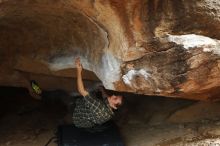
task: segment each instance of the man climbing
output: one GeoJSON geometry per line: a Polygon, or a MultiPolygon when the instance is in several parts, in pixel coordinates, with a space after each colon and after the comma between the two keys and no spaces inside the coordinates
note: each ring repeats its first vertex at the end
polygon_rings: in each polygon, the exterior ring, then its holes
{"type": "Polygon", "coordinates": [[[72,105],[74,108],[72,115],[73,115],[73,122],[76,127],[81,128],[91,129],[96,131],[98,128],[98,130],[103,129],[108,121],[109,121],[113,118],[114,114],[114,110],[118,109],[119,106],[121,106],[123,97],[119,95],[114,95],[111,90],[106,90],[104,87],[100,86],[96,91],[88,92],[85,88],[82,79],[82,71],[83,69],[80,61],[80,57],[75,60],[77,79],[77,89],[81,96],[76,99],[76,98],[70,96],[63,91],[61,90],[47,91],[41,90],[39,85],[38,85],[36,81],[32,80],[31,85],[32,89],[36,95],[35,98],[38,99],[45,101],[47,104],[48,100],[50,102],[59,101],[64,103],[70,110],[72,105]],[[73,106],[73,103],[75,103],[75,106],[73,106]]]}
{"type": "Polygon", "coordinates": [[[83,97],[84,98],[79,98],[76,102],[76,106],[74,111],[73,114],[73,121],[76,127],[89,128],[91,128],[99,126],[105,123],[110,120],[111,120],[114,115],[114,110],[116,110],[122,103],[122,96],[118,95],[117,96],[113,94],[109,93],[103,88],[100,89],[102,97],[96,97],[96,95],[92,93],[87,91],[84,87],[84,85],[82,79],[82,69],[83,69],[79,58],[78,57],[75,61],[77,72],[77,87],[78,91],[83,97]]]}

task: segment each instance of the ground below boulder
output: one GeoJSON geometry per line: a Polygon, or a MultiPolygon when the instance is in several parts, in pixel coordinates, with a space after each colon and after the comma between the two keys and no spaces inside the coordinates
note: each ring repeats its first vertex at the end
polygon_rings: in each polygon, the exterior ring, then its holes
{"type": "MultiPolygon", "coordinates": [[[[219,111],[220,103],[216,102],[212,108],[213,103],[208,102],[199,102],[187,100],[175,99],[169,99],[162,97],[147,97],[132,94],[128,94],[127,100],[122,108],[120,109],[118,117],[116,117],[115,121],[119,127],[122,136],[126,146],[180,146],[184,145],[195,146],[208,146],[219,145],[220,141],[220,120],[219,111]]],[[[31,98],[28,94],[27,90],[21,89],[15,89],[1,88],[1,93],[6,93],[0,95],[1,99],[0,106],[0,146],[28,146],[26,145],[37,146],[44,145],[54,134],[54,132],[59,124],[71,123],[71,116],[62,104],[44,104],[31,98]],[[6,92],[3,91],[14,91],[12,92],[6,92]]],[[[56,146],[56,144],[52,142],[50,146],[56,146]]]]}

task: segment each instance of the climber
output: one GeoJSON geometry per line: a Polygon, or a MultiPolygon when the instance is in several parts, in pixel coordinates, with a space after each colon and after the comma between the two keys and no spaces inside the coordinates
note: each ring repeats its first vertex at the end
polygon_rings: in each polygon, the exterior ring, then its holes
{"type": "MultiPolygon", "coordinates": [[[[118,109],[122,104],[122,99],[124,98],[120,95],[116,95],[116,92],[111,91],[106,89],[102,86],[97,87],[97,89],[89,92],[84,88],[84,85],[82,79],[82,69],[83,69],[80,61],[80,57],[75,60],[77,79],[77,89],[81,96],[77,97],[71,97],[70,95],[65,92],[61,90],[54,90],[50,91],[42,90],[36,81],[32,80],[31,80],[30,84],[32,89],[32,93],[33,91],[35,95],[34,98],[37,99],[41,100],[47,103],[56,103],[61,102],[65,104],[70,112],[74,112],[72,114],[73,122],[76,127],[89,129],[93,131],[94,129],[94,131],[98,130],[99,131],[105,128],[111,120],[112,119],[114,115],[114,111],[118,109]],[[75,108],[70,108],[73,107],[75,108]]],[[[33,97],[33,93],[32,94],[33,97]]]]}
{"type": "Polygon", "coordinates": [[[107,91],[104,87],[100,87],[101,94],[99,95],[87,91],[84,87],[82,79],[82,69],[83,69],[79,58],[78,57],[75,61],[77,72],[77,87],[78,91],[83,97],[84,98],[79,98],[76,102],[76,106],[74,111],[73,114],[73,123],[74,123],[76,127],[89,128],[94,128],[98,127],[112,119],[114,115],[114,110],[118,109],[118,107],[122,105],[122,101],[123,97],[120,95],[115,95],[108,90],[107,91]]]}

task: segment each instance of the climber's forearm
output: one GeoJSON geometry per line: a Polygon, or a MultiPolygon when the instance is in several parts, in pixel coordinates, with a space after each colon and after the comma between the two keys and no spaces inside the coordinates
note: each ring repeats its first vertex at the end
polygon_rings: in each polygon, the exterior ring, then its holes
{"type": "Polygon", "coordinates": [[[82,78],[82,70],[77,69],[77,89],[79,93],[83,96],[89,95],[87,94],[89,93],[85,90],[82,78]]]}

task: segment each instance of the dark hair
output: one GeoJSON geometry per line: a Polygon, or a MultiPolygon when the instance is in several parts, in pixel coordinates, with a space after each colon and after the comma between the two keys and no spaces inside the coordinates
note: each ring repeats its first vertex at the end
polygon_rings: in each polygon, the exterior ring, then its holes
{"type": "Polygon", "coordinates": [[[118,96],[122,96],[120,92],[107,89],[103,86],[99,86],[98,89],[99,92],[101,92],[102,96],[110,96],[114,95],[118,96]]]}
{"type": "Polygon", "coordinates": [[[117,96],[121,96],[122,98],[122,103],[120,105],[121,107],[124,102],[123,101],[123,94],[122,96],[121,92],[110,90],[107,89],[103,86],[99,86],[94,90],[93,91],[91,94],[94,94],[98,99],[102,100],[108,98],[108,97],[113,95],[117,96]]]}

